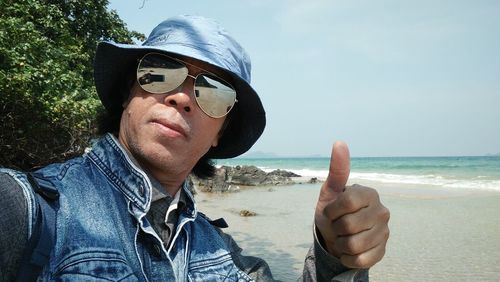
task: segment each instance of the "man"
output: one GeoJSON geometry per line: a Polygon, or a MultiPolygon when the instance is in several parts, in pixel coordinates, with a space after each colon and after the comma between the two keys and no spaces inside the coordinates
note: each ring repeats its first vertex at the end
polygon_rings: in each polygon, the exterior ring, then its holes
{"type": "MultiPolygon", "coordinates": [[[[101,130],[107,132],[85,156],[59,164],[50,165],[35,172],[38,178],[50,183],[59,193],[55,223],[55,243],[40,275],[40,280],[57,280],[192,281],[272,281],[273,277],[266,263],[261,259],[241,255],[241,250],[228,234],[222,233],[223,220],[212,221],[198,211],[186,179],[191,172],[202,177],[214,173],[210,158],[231,158],[246,152],[258,139],[265,127],[265,113],[259,98],[250,85],[250,61],[242,47],[215,22],[201,17],[181,16],[166,20],[156,27],[141,46],[104,42],[98,45],[95,61],[95,79],[97,92],[108,113],[101,118],[101,130]]],[[[345,143],[335,143],[329,177],[322,187],[315,214],[315,241],[306,259],[302,280],[368,279],[366,270],[383,257],[388,236],[388,211],[380,202],[375,190],[361,186],[345,187],[349,172],[349,154],[345,143]]],[[[0,231],[5,254],[9,243],[10,260],[2,259],[2,272],[16,273],[20,268],[20,255],[33,231],[39,211],[34,208],[33,182],[24,174],[4,169],[0,177],[0,188],[7,197],[0,200],[0,206],[8,205],[9,210],[3,209],[0,225],[9,227],[8,232],[0,231]]]]}

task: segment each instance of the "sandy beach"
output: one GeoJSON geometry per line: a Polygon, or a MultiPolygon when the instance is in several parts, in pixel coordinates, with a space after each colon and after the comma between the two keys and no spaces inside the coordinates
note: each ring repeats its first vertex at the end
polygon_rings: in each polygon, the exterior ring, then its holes
{"type": "MultiPolygon", "coordinates": [[[[358,183],[376,187],[380,194],[382,202],[392,211],[390,223],[391,235],[384,260],[370,270],[370,281],[498,281],[500,277],[500,192],[491,190],[453,189],[438,188],[433,186],[398,184],[364,183],[356,181],[358,183]]],[[[221,194],[197,193],[196,198],[202,211],[212,218],[224,217],[230,226],[226,231],[234,236],[247,255],[254,255],[264,257],[270,265],[276,279],[284,281],[293,281],[301,274],[303,259],[312,242],[312,224],[314,209],[320,184],[296,184],[288,186],[246,188],[234,193],[221,194]],[[239,212],[242,208],[258,213],[253,217],[240,217],[239,212]]]]}

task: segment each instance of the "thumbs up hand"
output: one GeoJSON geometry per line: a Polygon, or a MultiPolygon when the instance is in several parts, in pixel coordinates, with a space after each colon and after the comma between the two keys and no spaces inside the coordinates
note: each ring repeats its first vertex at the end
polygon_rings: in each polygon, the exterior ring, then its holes
{"type": "Polygon", "coordinates": [[[389,235],[388,222],[390,215],[388,210],[380,201],[377,191],[371,188],[358,185],[346,187],[350,169],[350,159],[348,147],[344,142],[337,142],[333,145],[328,176],[321,188],[315,212],[315,222],[320,242],[327,251],[338,258],[344,266],[352,268],[369,268],[382,259],[385,253],[385,248],[389,235]]]}

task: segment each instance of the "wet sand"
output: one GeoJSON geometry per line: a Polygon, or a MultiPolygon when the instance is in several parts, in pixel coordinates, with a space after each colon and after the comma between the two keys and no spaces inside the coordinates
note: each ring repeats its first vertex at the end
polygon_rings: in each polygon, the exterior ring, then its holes
{"type": "MultiPolygon", "coordinates": [[[[376,183],[359,183],[376,187],[380,194],[382,202],[392,211],[390,223],[391,235],[384,260],[370,270],[370,281],[500,281],[500,191],[482,191],[462,189],[447,189],[425,186],[391,185],[376,183]]],[[[245,254],[263,257],[269,263],[276,279],[293,282],[300,275],[305,255],[312,242],[312,225],[314,210],[320,184],[296,184],[291,186],[246,188],[234,193],[222,194],[198,193],[196,198],[202,211],[212,218],[224,217],[230,226],[225,231],[233,235],[243,249],[245,254]],[[258,213],[253,217],[241,217],[238,212],[245,209],[258,213]]]]}

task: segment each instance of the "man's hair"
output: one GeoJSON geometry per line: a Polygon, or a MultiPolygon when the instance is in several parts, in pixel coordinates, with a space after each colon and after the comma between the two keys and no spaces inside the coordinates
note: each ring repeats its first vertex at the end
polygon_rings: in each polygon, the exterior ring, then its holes
{"type": "MultiPolygon", "coordinates": [[[[97,115],[98,134],[101,135],[108,133],[118,134],[120,127],[120,122],[123,111],[121,111],[112,113],[103,108],[97,115]]],[[[198,161],[192,169],[192,173],[199,178],[205,179],[214,175],[216,170],[214,163],[212,160],[204,155],[198,161]]],[[[126,77],[126,82],[121,84],[119,89],[115,90],[121,92],[122,102],[127,99],[136,80],[136,68],[130,67],[126,77]]],[[[227,117],[219,135],[221,135],[223,130],[225,129],[230,118],[230,113],[227,117]]]]}

